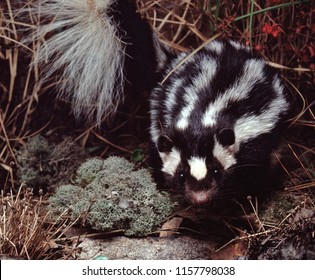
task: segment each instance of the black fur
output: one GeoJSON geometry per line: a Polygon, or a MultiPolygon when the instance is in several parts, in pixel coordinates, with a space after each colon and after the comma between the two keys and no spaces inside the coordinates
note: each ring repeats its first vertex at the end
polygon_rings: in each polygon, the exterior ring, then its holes
{"type": "MultiPolygon", "coordinates": [[[[161,170],[163,163],[158,153],[162,152],[168,154],[173,148],[180,152],[180,161],[173,175],[157,171],[155,175],[164,184],[180,190],[190,202],[198,204],[194,199],[195,193],[208,192],[209,198],[201,203],[213,203],[218,200],[232,200],[237,198],[260,194],[272,185],[270,181],[273,168],[273,154],[278,148],[284,129],[289,110],[289,101],[276,72],[259,57],[252,53],[246,48],[233,44],[228,41],[221,41],[222,51],[217,51],[207,47],[201,50],[177,69],[163,84],[158,83],[152,93],[151,98],[151,133],[153,144],[154,170],[161,170]],[[236,99],[244,92],[236,92],[232,94],[234,99],[227,99],[226,105],[221,108],[215,116],[215,124],[206,127],[202,121],[209,105],[227,95],[233,84],[237,90],[245,74],[254,81],[252,86],[243,87],[249,90],[246,96],[236,99]],[[236,149],[234,156],[236,162],[227,168],[223,166],[224,159],[218,160],[213,153],[217,141],[226,149],[236,149]],[[196,157],[204,158],[207,169],[206,178],[198,180],[191,175],[189,159],[196,157]],[[245,128],[259,133],[243,141],[237,140],[242,138],[242,129],[237,126],[239,121],[249,116],[258,117],[256,126],[245,128]],[[181,117],[181,112],[192,99],[186,100],[185,94],[195,96],[196,100],[190,113],[188,126],[183,128],[178,127],[177,123],[181,117]],[[193,84],[196,78],[204,74],[202,69],[206,67],[215,67],[214,76],[203,80],[203,84],[197,85],[191,94],[187,88],[193,84]],[[155,144],[160,142],[161,134],[164,139],[169,139],[167,143],[173,143],[165,150],[160,148],[166,145],[155,144]],[[251,62],[260,67],[251,73],[244,66],[251,62]],[[262,116],[265,112],[276,115],[273,119],[267,119],[266,127],[262,116]],[[169,109],[168,104],[170,94],[174,94],[174,103],[169,109]],[[284,106],[276,110],[272,106],[278,102],[284,106]]],[[[165,67],[162,76],[166,76],[185,56],[181,54],[165,67]]],[[[253,82],[249,80],[248,85],[253,82]]]]}
{"type": "Polygon", "coordinates": [[[153,34],[151,28],[147,22],[143,20],[139,14],[135,12],[136,8],[134,4],[127,0],[119,0],[114,3],[108,13],[108,16],[112,18],[114,24],[118,30],[117,36],[126,44],[125,54],[125,59],[126,87],[125,92],[129,93],[132,92],[136,94],[151,88],[155,71],[157,67],[157,61],[156,52],[153,41],[153,34]]]}

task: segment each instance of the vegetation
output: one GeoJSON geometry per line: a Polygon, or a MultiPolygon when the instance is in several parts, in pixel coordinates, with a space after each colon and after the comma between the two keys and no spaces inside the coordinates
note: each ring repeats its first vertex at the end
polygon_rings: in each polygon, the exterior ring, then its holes
{"type": "MultiPolygon", "coordinates": [[[[31,64],[37,41],[29,45],[22,44],[23,29],[36,24],[31,14],[29,21],[21,21],[16,13],[21,5],[27,5],[28,1],[13,1],[7,0],[0,3],[0,184],[1,190],[0,253],[29,259],[58,258],[74,258],[71,242],[64,235],[79,215],[64,213],[59,208],[60,218],[57,223],[51,223],[47,217],[46,205],[53,185],[58,184],[58,175],[63,183],[72,179],[59,176],[75,172],[79,163],[70,168],[72,159],[68,160],[68,156],[76,154],[78,150],[68,149],[56,149],[56,145],[70,138],[84,150],[81,159],[86,159],[86,151],[90,156],[105,158],[114,155],[137,160],[136,166],[147,166],[148,150],[146,133],[148,124],[146,101],[126,113],[122,107],[115,119],[104,123],[103,127],[98,127],[93,123],[86,124],[74,119],[70,112],[67,100],[55,100],[54,83],[39,84],[40,68],[35,64],[31,64]],[[49,141],[36,144],[34,150],[30,141],[33,136],[40,134],[49,141]],[[41,191],[47,187],[48,192],[44,197],[41,191]],[[27,187],[33,187],[37,192],[35,197],[32,191],[27,187]]],[[[315,163],[315,115],[314,111],[315,73],[315,42],[314,1],[302,0],[252,0],[238,1],[216,0],[135,0],[143,17],[147,19],[162,41],[175,52],[196,49],[215,36],[232,39],[244,43],[263,56],[269,63],[280,71],[290,91],[294,105],[294,115],[290,121],[290,128],[284,148],[284,157],[279,160],[287,175],[287,179],[284,185],[284,194],[297,198],[301,205],[306,201],[310,211],[314,211],[315,163]]],[[[288,203],[284,203],[286,216],[271,223],[262,217],[257,205],[252,206],[256,217],[264,227],[253,228],[251,233],[244,233],[242,240],[256,241],[254,248],[258,252],[261,244],[268,238],[275,247],[284,240],[306,228],[310,234],[314,231],[314,213],[308,216],[307,222],[297,221],[293,226],[289,213],[294,213],[298,203],[292,203],[290,198],[288,203]]],[[[95,160],[94,170],[80,166],[75,182],[60,188],[56,195],[65,194],[75,191],[79,197],[86,197],[85,189],[92,187],[88,184],[82,188],[85,183],[98,178],[98,164],[104,165],[103,160],[95,160]]],[[[96,215],[84,220],[81,214],[80,219],[99,229],[108,229],[103,224],[103,217],[96,215]]],[[[104,211],[104,204],[92,203],[99,213],[104,211]]],[[[117,223],[112,228],[122,228],[117,223]]]]}
{"type": "Polygon", "coordinates": [[[55,219],[62,213],[70,209],[71,215],[71,219],[74,221],[80,218],[81,222],[97,230],[104,231],[123,230],[125,235],[138,236],[144,236],[151,233],[171,214],[173,207],[170,198],[165,194],[158,191],[147,169],[134,170],[134,165],[125,159],[118,157],[110,157],[105,160],[94,158],[89,159],[80,166],[72,185],[63,185],[59,187],[54,195],[49,198],[51,212],[55,219]]]}

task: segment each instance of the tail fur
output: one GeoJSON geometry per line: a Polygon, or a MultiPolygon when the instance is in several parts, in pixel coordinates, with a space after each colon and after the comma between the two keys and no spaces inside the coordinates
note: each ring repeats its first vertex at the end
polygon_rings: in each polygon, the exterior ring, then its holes
{"type": "Polygon", "coordinates": [[[38,23],[31,37],[39,42],[38,50],[35,55],[35,63],[42,65],[41,81],[46,82],[57,76],[60,95],[71,102],[75,116],[84,116],[89,120],[96,120],[99,124],[103,117],[113,114],[123,99],[124,95],[123,90],[125,81],[124,72],[124,65],[126,44],[118,35],[117,28],[110,15],[111,6],[115,4],[118,0],[36,0],[31,3],[29,7],[24,8],[24,12],[35,15],[38,23]]]}

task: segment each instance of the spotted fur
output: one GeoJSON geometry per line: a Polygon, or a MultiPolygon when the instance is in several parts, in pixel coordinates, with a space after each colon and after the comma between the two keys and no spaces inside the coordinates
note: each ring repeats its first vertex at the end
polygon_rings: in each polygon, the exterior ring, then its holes
{"type": "Polygon", "coordinates": [[[166,65],[162,73],[162,79],[179,64],[175,71],[162,83],[158,83],[152,92],[151,99],[151,138],[156,150],[160,153],[160,165],[168,186],[180,188],[184,192],[186,197],[191,203],[199,205],[208,203],[218,198],[225,192],[253,193],[258,187],[258,181],[269,174],[269,168],[273,160],[272,155],[278,147],[290,106],[286,92],[275,70],[268,66],[263,59],[251,53],[250,49],[232,41],[214,41],[192,56],[183,52],[177,56],[166,65]],[[184,58],[186,62],[181,63],[184,58]]]}

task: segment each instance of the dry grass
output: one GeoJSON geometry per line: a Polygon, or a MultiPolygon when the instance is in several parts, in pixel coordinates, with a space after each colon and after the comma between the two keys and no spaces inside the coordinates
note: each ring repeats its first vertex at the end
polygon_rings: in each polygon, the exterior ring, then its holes
{"type": "Polygon", "coordinates": [[[34,67],[27,68],[25,64],[30,62],[30,59],[26,57],[26,51],[33,51],[27,46],[20,44],[17,29],[19,25],[15,22],[10,1],[0,3],[0,40],[1,44],[0,55],[0,61],[1,77],[0,84],[1,96],[0,119],[0,175],[1,183],[10,188],[14,188],[13,166],[17,165],[14,149],[22,144],[29,136],[39,133],[36,131],[29,131],[29,124],[32,113],[35,108],[40,95],[39,90],[34,81],[38,80],[38,69],[34,67]]]}
{"type": "Polygon", "coordinates": [[[65,213],[55,222],[50,221],[45,210],[45,201],[42,196],[37,197],[33,197],[32,190],[22,185],[21,186],[17,195],[13,195],[13,193],[5,194],[2,192],[0,196],[1,202],[1,207],[0,211],[1,215],[0,222],[0,258],[14,258],[38,260],[41,259],[74,259],[77,251],[76,246],[77,240],[72,241],[64,235],[72,225],[65,217],[65,213]]]}
{"type": "MultiPolygon", "coordinates": [[[[295,116],[291,121],[292,132],[286,149],[291,156],[291,162],[281,162],[289,177],[288,190],[298,192],[304,191],[313,192],[315,185],[315,115],[314,110],[315,74],[315,42],[314,1],[263,1],[191,0],[136,0],[139,11],[149,21],[161,40],[174,51],[184,51],[197,48],[210,38],[219,34],[222,37],[234,39],[250,46],[258,52],[280,70],[292,92],[292,96],[295,101],[295,116]]],[[[22,27],[29,27],[29,23],[20,21],[13,13],[13,1],[7,0],[0,3],[0,186],[3,191],[1,199],[1,235],[0,249],[2,253],[30,258],[55,258],[50,245],[62,237],[63,226],[70,226],[65,223],[61,226],[49,224],[44,215],[39,214],[43,203],[42,198],[35,199],[26,192],[21,196],[20,187],[16,180],[16,168],[18,164],[15,151],[25,144],[28,138],[41,132],[61,138],[60,133],[55,133],[58,129],[49,116],[37,126],[37,112],[42,108],[42,101],[47,98],[47,92],[53,91],[53,85],[42,85],[38,83],[40,71],[36,65],[28,66],[33,60],[32,54],[36,47],[36,42],[27,46],[20,43],[21,33],[17,31],[22,27]]],[[[101,150],[95,151],[95,155],[104,156],[110,148],[115,152],[130,155],[130,148],[109,140],[101,134],[95,125],[74,130],[72,126],[64,125],[62,132],[71,133],[82,146],[102,146],[101,150]]],[[[111,129],[113,133],[123,123],[111,129]]]]}

